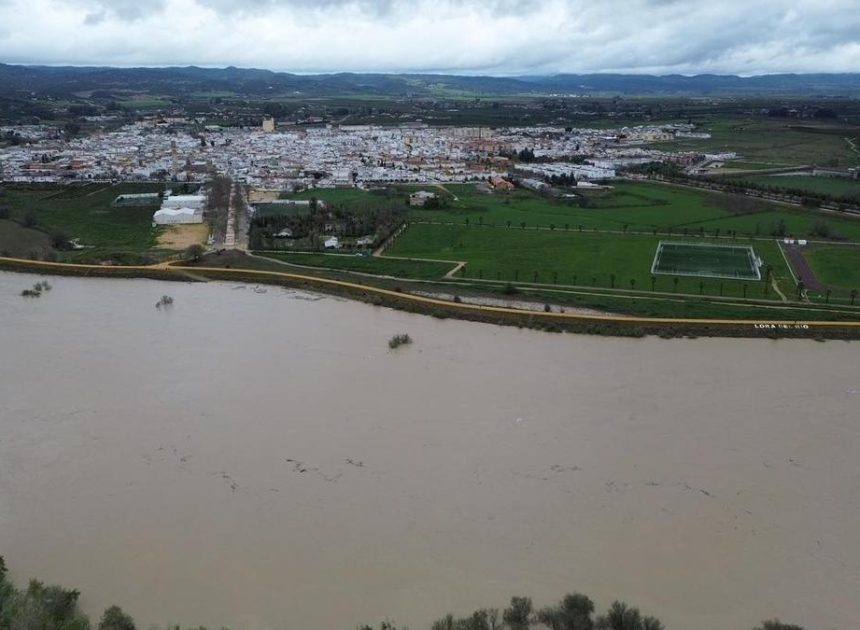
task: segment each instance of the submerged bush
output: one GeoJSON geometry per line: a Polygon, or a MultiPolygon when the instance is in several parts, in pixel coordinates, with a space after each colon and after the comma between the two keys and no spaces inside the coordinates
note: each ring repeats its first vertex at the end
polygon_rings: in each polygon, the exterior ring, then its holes
{"type": "Polygon", "coordinates": [[[36,283],[35,283],[31,289],[26,289],[21,292],[22,297],[40,297],[43,291],[50,291],[53,287],[46,281],[41,281],[36,283]]]}
{"type": "Polygon", "coordinates": [[[411,337],[407,334],[398,334],[393,337],[389,340],[388,344],[390,349],[395,349],[403,345],[407,345],[412,343],[411,337]]]}
{"type": "Polygon", "coordinates": [[[160,308],[168,306],[173,304],[174,300],[171,296],[163,295],[156,304],[156,308],[160,309],[160,308]]]}

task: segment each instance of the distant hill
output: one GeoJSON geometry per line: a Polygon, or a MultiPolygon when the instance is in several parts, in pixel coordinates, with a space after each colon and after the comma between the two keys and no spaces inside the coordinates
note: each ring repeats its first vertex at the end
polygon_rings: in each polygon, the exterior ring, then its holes
{"type": "Polygon", "coordinates": [[[422,97],[456,95],[540,95],[563,94],[684,95],[789,95],[860,96],[860,74],[787,74],[741,77],[729,75],[663,76],[619,74],[562,74],[547,76],[500,77],[417,74],[370,74],[348,73],[313,75],[301,75],[257,69],[180,67],[142,68],[28,66],[0,64],[0,97],[30,93],[56,97],[79,93],[111,93],[131,90],[180,98],[199,93],[227,92],[256,97],[280,95],[331,96],[340,95],[378,95],[396,97],[422,97]]]}

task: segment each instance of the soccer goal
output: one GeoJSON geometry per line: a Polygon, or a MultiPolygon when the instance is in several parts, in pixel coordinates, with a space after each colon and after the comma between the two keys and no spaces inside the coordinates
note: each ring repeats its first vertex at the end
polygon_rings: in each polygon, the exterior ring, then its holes
{"type": "Polygon", "coordinates": [[[752,246],[732,245],[721,245],[710,243],[671,242],[659,241],[650,272],[656,274],[748,280],[761,280],[761,261],[756,255],[752,246]]]}

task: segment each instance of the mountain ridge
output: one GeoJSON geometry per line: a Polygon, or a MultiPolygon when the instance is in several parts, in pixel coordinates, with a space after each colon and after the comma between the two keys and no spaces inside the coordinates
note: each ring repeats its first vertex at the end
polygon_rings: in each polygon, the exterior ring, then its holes
{"type": "Polygon", "coordinates": [[[851,96],[860,95],[860,73],[791,73],[748,76],[710,74],[688,75],[674,74],[662,75],[606,73],[503,76],[408,73],[354,73],[298,74],[257,68],[181,66],[141,67],[16,65],[0,63],[0,97],[17,92],[27,92],[51,96],[90,91],[134,90],[181,96],[191,93],[224,91],[257,96],[297,94],[307,96],[368,95],[399,97],[490,96],[542,96],[576,94],[659,95],[792,95],[851,96]]]}

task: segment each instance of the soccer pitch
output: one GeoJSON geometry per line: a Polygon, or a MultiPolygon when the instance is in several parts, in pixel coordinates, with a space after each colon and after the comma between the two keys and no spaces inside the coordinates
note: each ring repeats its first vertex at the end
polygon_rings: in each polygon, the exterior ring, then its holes
{"type": "Polygon", "coordinates": [[[725,245],[718,245],[710,243],[685,243],[660,241],[655,254],[651,270],[652,274],[668,274],[680,276],[689,276],[734,279],[761,280],[760,266],[761,262],[751,246],[725,245]]]}

